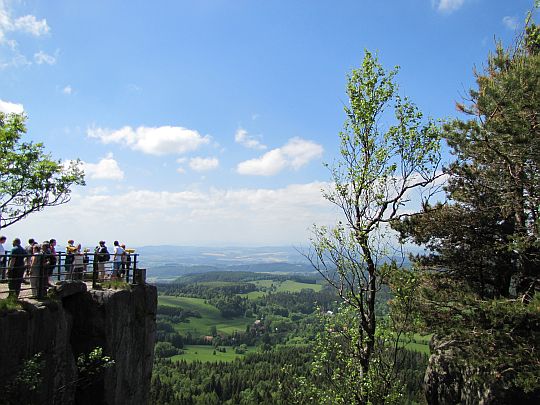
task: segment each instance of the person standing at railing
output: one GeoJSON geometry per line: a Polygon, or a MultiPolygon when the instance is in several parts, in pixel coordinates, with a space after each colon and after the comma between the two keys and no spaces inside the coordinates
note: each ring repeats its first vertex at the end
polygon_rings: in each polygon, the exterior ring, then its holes
{"type": "Polygon", "coordinates": [[[73,276],[72,279],[75,280],[83,280],[84,264],[84,256],[82,252],[81,251],[81,244],[77,244],[76,250],[73,256],[74,257],[73,262],[73,273],[72,271],[73,276]]]}
{"type": "Polygon", "coordinates": [[[48,270],[48,279],[49,277],[48,284],[50,286],[52,286],[52,276],[57,263],[57,257],[55,247],[57,243],[55,239],[50,239],[49,244],[50,256],[48,270]]]}
{"type": "MultiPolygon", "coordinates": [[[[28,241],[28,245],[25,247],[26,255],[25,261],[26,267],[25,277],[29,277],[30,276],[31,264],[32,262],[33,248],[36,243],[34,238],[30,238],[28,241]]],[[[23,280],[24,284],[29,282],[24,279],[23,280]]]]}
{"type": "Polygon", "coordinates": [[[114,241],[114,247],[113,268],[113,276],[116,278],[120,278],[120,273],[122,265],[122,259],[125,253],[124,249],[121,247],[118,241],[114,241]]]}
{"type": "Polygon", "coordinates": [[[104,241],[100,241],[98,247],[96,247],[95,255],[97,260],[97,268],[99,276],[99,280],[101,281],[105,279],[105,263],[110,260],[110,255],[104,241]]]}
{"type": "Polygon", "coordinates": [[[30,283],[32,291],[32,295],[37,298],[38,294],[39,282],[39,278],[42,276],[41,271],[41,267],[43,264],[41,249],[40,244],[34,244],[32,247],[32,254],[30,262],[30,283]]]}
{"type": "Polygon", "coordinates": [[[71,239],[67,241],[68,245],[66,246],[65,269],[65,274],[66,272],[65,278],[68,279],[72,279],[73,268],[73,264],[75,256],[75,253],[77,249],[74,245],[74,240],[71,239]]]}
{"type": "Polygon", "coordinates": [[[8,268],[8,275],[9,297],[13,297],[18,298],[20,291],[25,269],[25,259],[26,253],[25,249],[21,247],[21,241],[18,237],[13,240],[13,248],[11,251],[8,268]]]}
{"type": "MultiPolygon", "coordinates": [[[[123,278],[124,277],[127,266],[127,262],[129,255],[127,251],[126,250],[126,246],[125,244],[121,244],[120,246],[124,251],[124,253],[121,258],[121,269],[120,274],[123,278]]],[[[131,260],[130,257],[129,260],[131,260]]]]}
{"type": "Polygon", "coordinates": [[[7,239],[6,236],[1,235],[3,236],[0,236],[0,267],[1,279],[5,281],[6,275],[6,251],[4,245],[7,239]]]}

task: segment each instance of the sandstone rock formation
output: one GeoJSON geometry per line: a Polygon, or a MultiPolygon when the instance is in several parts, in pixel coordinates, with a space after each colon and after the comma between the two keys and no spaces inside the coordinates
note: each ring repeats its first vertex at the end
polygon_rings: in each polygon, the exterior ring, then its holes
{"type": "Polygon", "coordinates": [[[20,368],[24,361],[39,352],[44,364],[39,386],[34,398],[38,403],[77,404],[144,404],[148,402],[155,335],[155,320],[157,304],[157,292],[155,287],[147,285],[137,285],[125,290],[88,290],[84,282],[68,282],[57,288],[56,297],[42,302],[25,303],[24,310],[0,314],[0,381],[6,381],[20,368]],[[76,360],[79,355],[87,353],[97,347],[103,348],[103,353],[114,360],[114,366],[107,368],[104,375],[89,384],[80,382],[76,360]]]}

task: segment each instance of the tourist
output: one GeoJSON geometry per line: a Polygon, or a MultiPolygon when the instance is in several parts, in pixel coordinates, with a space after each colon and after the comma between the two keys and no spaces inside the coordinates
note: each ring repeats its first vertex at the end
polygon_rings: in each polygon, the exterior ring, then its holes
{"type": "Polygon", "coordinates": [[[55,248],[55,247],[57,243],[55,239],[50,239],[49,243],[50,255],[48,267],[48,274],[49,280],[48,285],[52,287],[52,279],[53,273],[57,263],[57,254],[55,248]]]}
{"type": "Polygon", "coordinates": [[[6,275],[6,251],[4,245],[5,241],[6,243],[7,237],[5,236],[0,236],[0,265],[1,279],[5,281],[6,275]]]}
{"type": "Polygon", "coordinates": [[[123,277],[126,273],[126,269],[129,269],[131,262],[131,258],[129,253],[126,249],[126,244],[122,244],[120,245],[124,252],[122,256],[121,276],[123,277]]]}
{"type": "Polygon", "coordinates": [[[113,276],[116,278],[120,278],[120,271],[122,264],[122,257],[124,256],[125,252],[123,248],[120,245],[118,241],[114,241],[114,247],[113,268],[113,276]]]}
{"type": "Polygon", "coordinates": [[[101,281],[105,279],[105,263],[109,261],[110,259],[110,255],[104,241],[100,241],[98,247],[96,247],[96,251],[95,260],[97,257],[98,267],[99,279],[101,281]]]}
{"type": "MultiPolygon", "coordinates": [[[[32,263],[33,248],[36,243],[34,239],[30,238],[28,241],[28,245],[25,248],[26,253],[25,260],[26,269],[25,273],[25,277],[30,277],[31,261],[32,263]]],[[[27,281],[23,279],[23,282],[28,283],[27,281]]]]}
{"type": "Polygon", "coordinates": [[[17,299],[20,293],[23,278],[25,269],[25,259],[26,253],[25,249],[21,247],[21,241],[18,237],[13,240],[13,248],[11,251],[8,268],[8,275],[9,297],[14,297],[17,299]]]}
{"type": "Polygon", "coordinates": [[[75,253],[77,249],[74,245],[74,240],[70,239],[67,243],[66,249],[65,266],[64,265],[66,277],[68,279],[72,279],[73,266],[74,256],[75,258],[75,253]]]}
{"type": "Polygon", "coordinates": [[[82,252],[81,251],[81,244],[78,244],[75,252],[73,255],[72,278],[74,280],[83,280],[84,266],[84,256],[82,252]]]}
{"type": "Polygon", "coordinates": [[[36,243],[32,247],[32,253],[30,267],[30,273],[29,275],[30,279],[30,283],[32,291],[32,295],[35,297],[39,296],[38,289],[39,287],[40,277],[42,277],[41,269],[43,264],[43,257],[41,251],[41,246],[36,243]]]}

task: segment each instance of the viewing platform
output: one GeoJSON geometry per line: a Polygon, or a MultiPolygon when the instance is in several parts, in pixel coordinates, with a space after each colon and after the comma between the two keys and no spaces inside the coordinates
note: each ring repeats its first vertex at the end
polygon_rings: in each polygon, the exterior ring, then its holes
{"type": "Polygon", "coordinates": [[[22,277],[18,277],[17,273],[9,270],[10,254],[6,254],[5,266],[0,266],[0,300],[14,294],[20,282],[19,299],[30,300],[40,300],[46,298],[48,292],[52,289],[57,289],[71,281],[84,282],[88,290],[95,289],[99,290],[110,288],[115,289],[122,288],[122,284],[145,284],[146,276],[146,269],[140,267],[140,255],[135,253],[129,254],[129,259],[119,262],[109,261],[100,261],[97,253],[72,253],[58,252],[53,255],[38,254],[34,255],[24,255],[25,263],[34,263],[25,266],[22,277]]]}

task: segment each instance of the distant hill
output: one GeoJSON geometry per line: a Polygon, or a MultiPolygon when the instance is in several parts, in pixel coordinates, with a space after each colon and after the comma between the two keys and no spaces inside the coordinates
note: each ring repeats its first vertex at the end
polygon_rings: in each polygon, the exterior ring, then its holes
{"type": "MultiPolygon", "coordinates": [[[[139,255],[138,260],[138,266],[147,269],[147,277],[149,281],[171,281],[183,275],[220,271],[243,272],[297,274],[313,275],[316,271],[299,250],[292,246],[246,247],[221,247],[217,248],[207,247],[161,245],[157,246],[144,246],[135,249],[139,255]]],[[[404,264],[411,265],[407,259],[404,264]]]]}
{"type": "Polygon", "coordinates": [[[249,282],[259,280],[269,280],[282,281],[291,280],[304,283],[315,284],[319,281],[322,281],[322,277],[316,272],[311,275],[297,274],[293,274],[289,273],[285,274],[278,274],[274,273],[272,274],[247,271],[239,271],[218,270],[210,272],[187,274],[176,279],[175,282],[189,284],[211,282],[229,282],[233,283],[238,282],[249,282]]]}

